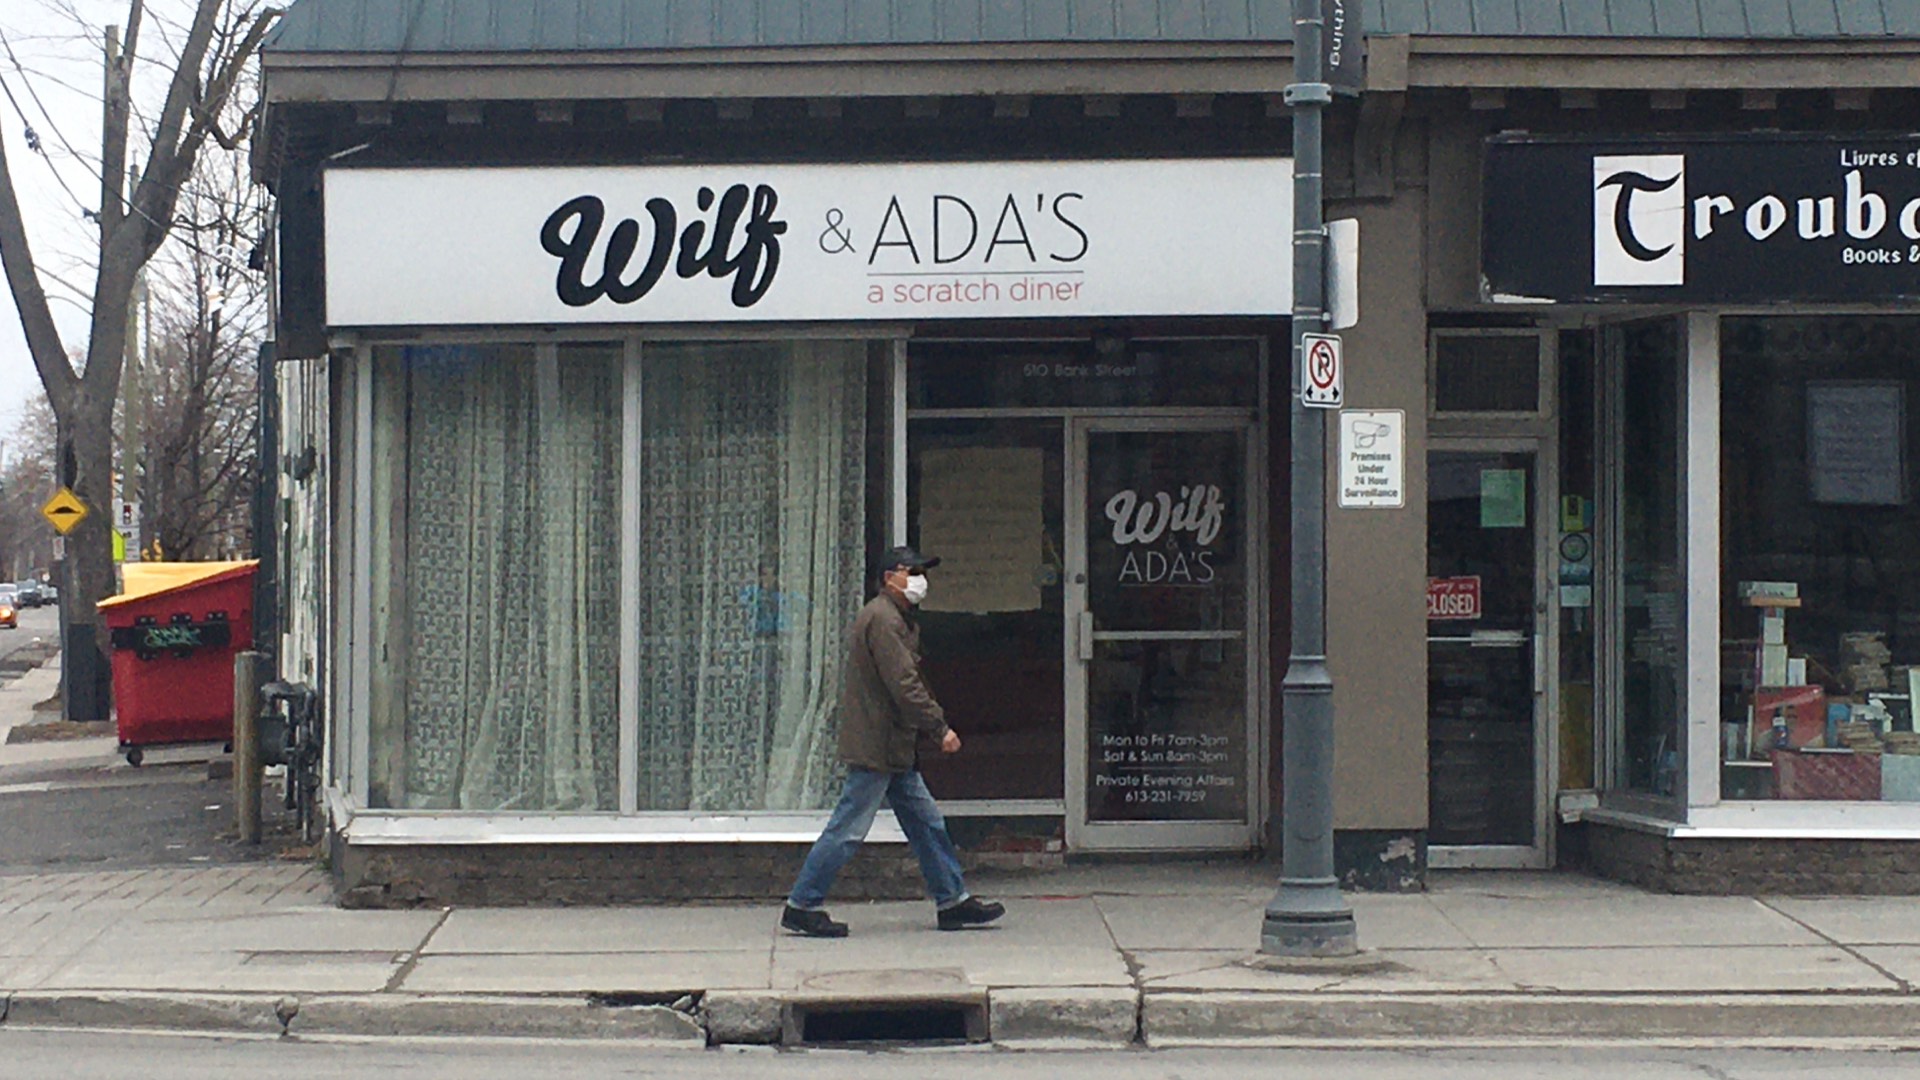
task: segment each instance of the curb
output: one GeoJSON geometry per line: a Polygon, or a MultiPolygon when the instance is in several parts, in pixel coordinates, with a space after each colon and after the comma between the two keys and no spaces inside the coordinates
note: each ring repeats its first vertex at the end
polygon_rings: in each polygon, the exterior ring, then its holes
{"type": "Polygon", "coordinates": [[[990,1029],[993,1044],[1017,1049],[1111,1049],[1129,1046],[1140,1040],[1140,993],[1129,987],[1082,987],[1074,988],[1010,988],[989,991],[990,1029]]]}
{"type": "Polygon", "coordinates": [[[130,1028],[201,1032],[280,1033],[284,1028],[275,1011],[280,998],[276,996],[110,992],[38,992],[16,991],[8,995],[0,1017],[8,1027],[96,1028],[130,1028]]]}
{"type": "MultiPolygon", "coordinates": [[[[1302,1047],[1406,1044],[1503,1045],[1512,1043],[1690,1045],[1730,1042],[1777,1047],[1867,1045],[1882,1049],[1920,1050],[1920,997],[1893,993],[1733,994],[1364,994],[1221,991],[1140,992],[1126,987],[1002,988],[985,992],[991,1043],[1017,1050],[1207,1047],[1302,1047]]],[[[0,993],[0,1028],[124,1029],[296,1036],[533,1038],[619,1041],[644,1046],[691,1049],[713,1045],[768,1045],[783,1042],[793,1006],[819,997],[770,991],[714,991],[689,1006],[610,1004],[576,996],[348,994],[295,995],[77,991],[0,993]]]]}
{"type": "Polygon", "coordinates": [[[696,1017],[660,1005],[608,1006],[572,998],[483,997],[370,995],[350,997],[323,997],[301,1002],[286,1031],[289,1035],[414,1036],[488,1036],[518,1038],[615,1039],[629,1043],[705,1047],[707,1031],[696,1017]]]}
{"type": "Polygon", "coordinates": [[[1142,999],[1142,1037],[1148,1047],[1288,1045],[1405,1040],[1476,1042],[1500,1040],[1671,1043],[1699,1040],[1767,1041],[1771,1044],[1825,1044],[1849,1039],[1920,1049],[1920,998],[1894,993],[1732,994],[1646,994],[1642,995],[1453,993],[1389,995],[1297,994],[1252,992],[1149,992],[1142,999]]]}
{"type": "Polygon", "coordinates": [[[277,1035],[412,1036],[482,1036],[516,1038],[613,1039],[640,1044],[701,1047],[707,1044],[707,1031],[698,1018],[665,1006],[609,1006],[578,998],[417,995],[273,995],[77,992],[15,992],[0,999],[0,1022],[8,1027],[159,1030],[277,1035]]]}

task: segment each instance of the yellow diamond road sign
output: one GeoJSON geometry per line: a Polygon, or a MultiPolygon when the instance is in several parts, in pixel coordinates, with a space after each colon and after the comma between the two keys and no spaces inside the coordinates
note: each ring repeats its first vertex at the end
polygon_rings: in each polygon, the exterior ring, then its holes
{"type": "Polygon", "coordinates": [[[86,506],[69,488],[63,487],[41,508],[42,514],[63,537],[68,534],[89,514],[86,506]]]}

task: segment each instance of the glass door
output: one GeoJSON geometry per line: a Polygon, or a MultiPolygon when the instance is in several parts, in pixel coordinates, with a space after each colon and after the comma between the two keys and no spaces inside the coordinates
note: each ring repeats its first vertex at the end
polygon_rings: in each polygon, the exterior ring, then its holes
{"type": "Polygon", "coordinates": [[[1428,454],[1429,848],[1434,866],[1545,866],[1542,714],[1547,687],[1540,478],[1537,448],[1527,442],[1432,449],[1428,454]]]}
{"type": "Polygon", "coordinates": [[[1070,537],[1074,538],[1068,594],[1068,841],[1078,849],[1243,848],[1251,844],[1256,803],[1255,664],[1251,663],[1252,606],[1262,549],[1251,459],[1251,430],[1243,421],[1099,420],[1074,423],[1070,537]]]}

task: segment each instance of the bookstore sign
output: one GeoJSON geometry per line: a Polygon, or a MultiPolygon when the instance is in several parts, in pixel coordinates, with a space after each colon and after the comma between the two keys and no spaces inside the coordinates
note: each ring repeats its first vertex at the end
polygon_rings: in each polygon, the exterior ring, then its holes
{"type": "Polygon", "coordinates": [[[1867,302],[1920,297],[1920,135],[1763,136],[1592,141],[1499,137],[1488,141],[1485,166],[1482,275],[1486,298],[1496,302],[1676,303],[1867,302]]]}

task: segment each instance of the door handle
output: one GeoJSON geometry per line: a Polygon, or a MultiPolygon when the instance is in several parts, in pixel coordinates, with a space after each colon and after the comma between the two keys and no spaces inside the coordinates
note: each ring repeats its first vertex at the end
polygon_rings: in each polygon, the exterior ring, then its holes
{"type": "Polygon", "coordinates": [[[1094,615],[1090,610],[1081,612],[1079,618],[1079,657],[1082,661],[1091,662],[1094,658],[1094,615]]]}
{"type": "Polygon", "coordinates": [[[1536,696],[1545,695],[1547,688],[1547,660],[1546,637],[1543,633],[1534,633],[1532,640],[1533,646],[1534,692],[1536,696]]]}

